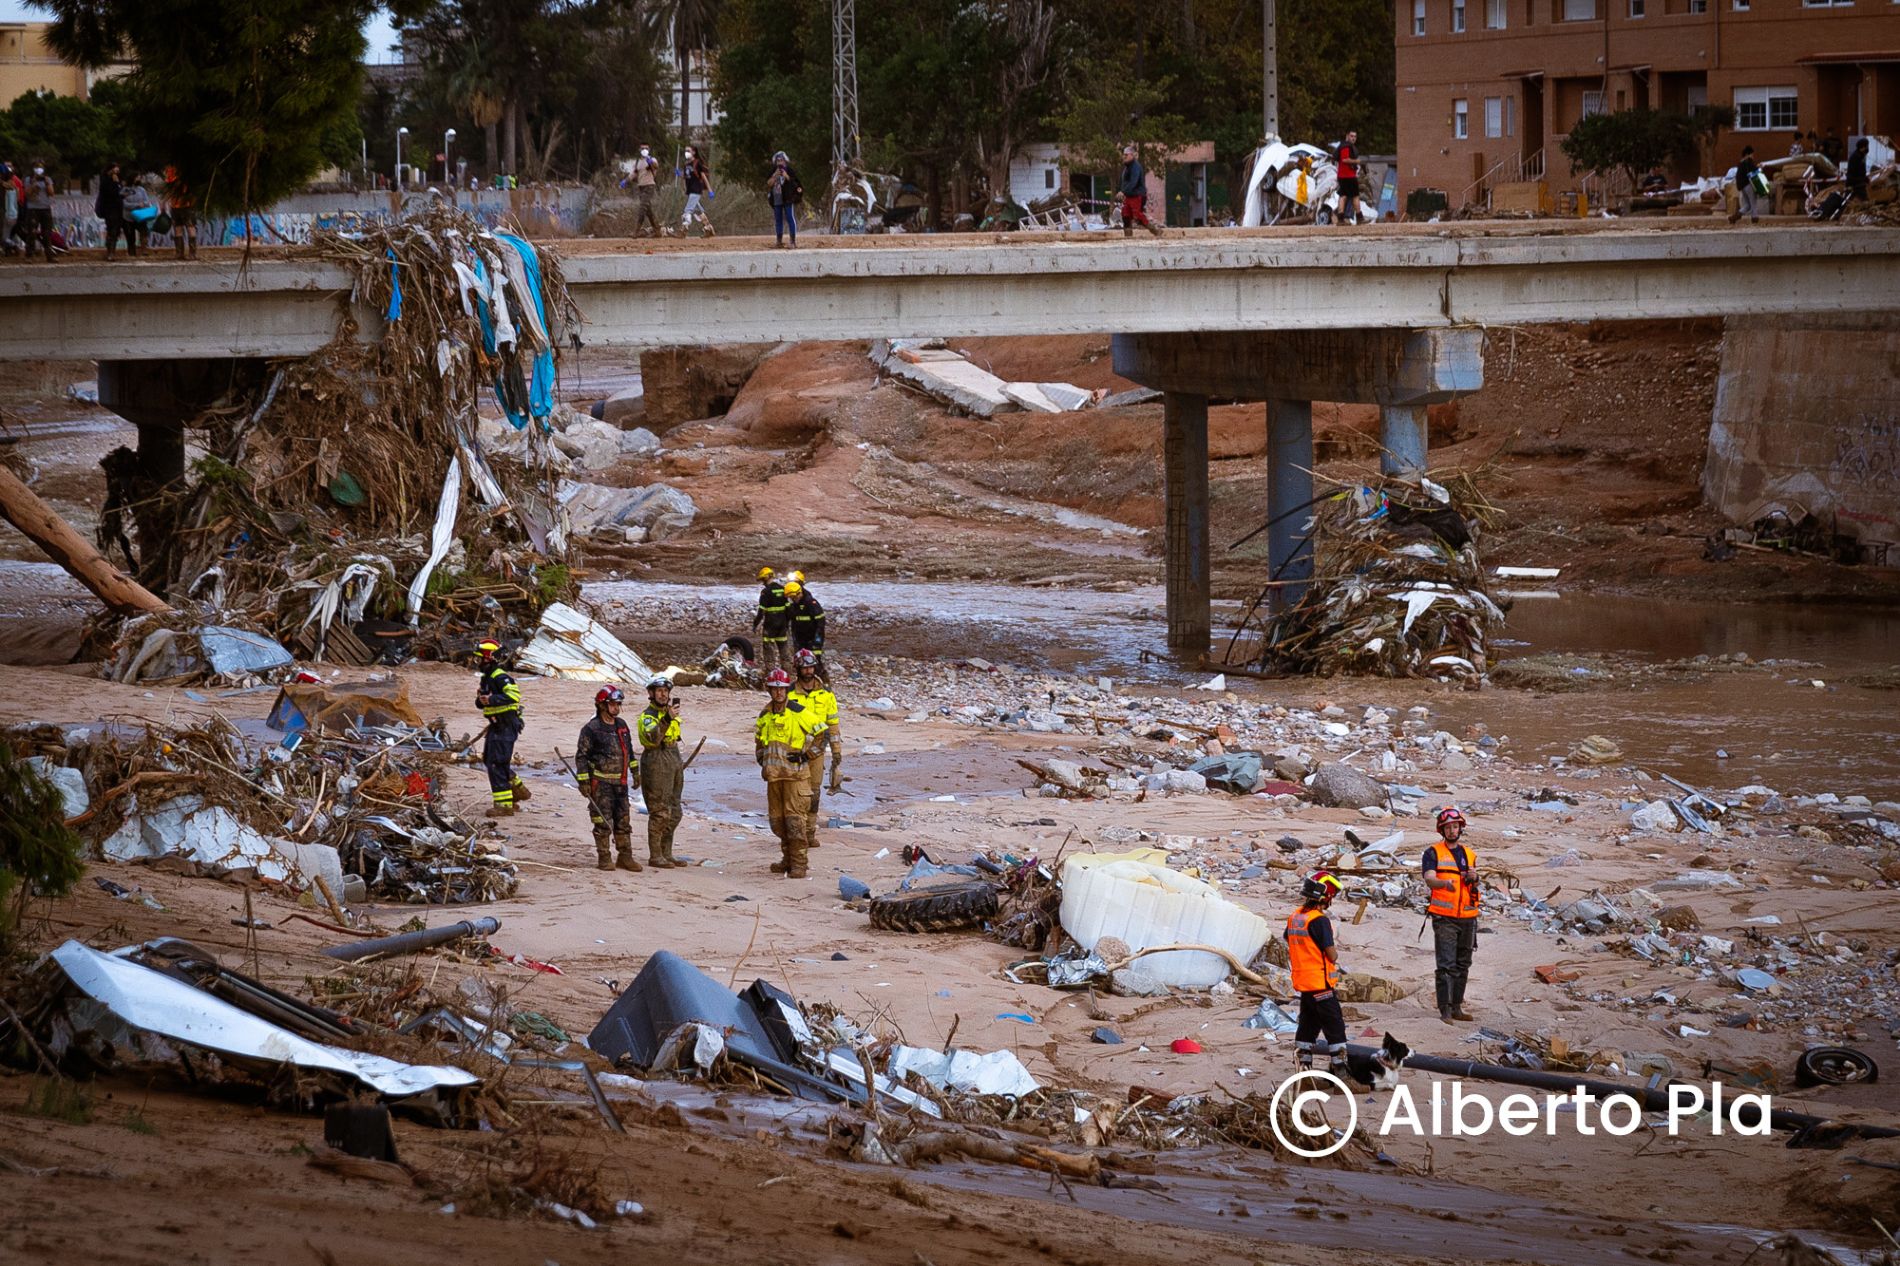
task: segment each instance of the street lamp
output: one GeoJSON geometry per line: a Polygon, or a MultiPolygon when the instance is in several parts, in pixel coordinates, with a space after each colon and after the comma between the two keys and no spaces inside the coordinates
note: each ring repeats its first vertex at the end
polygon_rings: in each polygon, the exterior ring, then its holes
{"type": "Polygon", "coordinates": [[[403,183],[401,179],[403,138],[410,132],[406,125],[397,129],[396,140],[395,186],[399,191],[402,187],[403,183]]]}
{"type": "Polygon", "coordinates": [[[452,188],[451,163],[452,146],[457,134],[455,129],[449,127],[444,134],[444,183],[452,188]]]}

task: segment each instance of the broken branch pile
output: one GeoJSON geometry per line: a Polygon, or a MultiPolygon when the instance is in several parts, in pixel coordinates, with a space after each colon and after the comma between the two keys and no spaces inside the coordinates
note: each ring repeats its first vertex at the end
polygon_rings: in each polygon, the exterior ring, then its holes
{"type": "MultiPolygon", "coordinates": [[[[1316,573],[1299,598],[1263,622],[1259,664],[1274,673],[1331,676],[1339,673],[1483,681],[1488,668],[1487,635],[1505,616],[1488,589],[1479,558],[1479,533],[1497,515],[1468,474],[1455,472],[1439,481],[1420,477],[1416,483],[1381,476],[1363,484],[1331,482],[1335,491],[1317,503],[1310,530],[1316,553],[1316,573]]],[[[1243,619],[1242,630],[1253,620],[1277,577],[1243,619]]]]}
{"type": "MultiPolygon", "coordinates": [[[[563,342],[578,345],[578,317],[555,258],[514,233],[485,231],[471,216],[438,206],[411,220],[352,235],[320,233],[312,250],[352,271],[354,304],[383,318],[378,337],[364,342],[353,320],[321,351],[234,387],[195,422],[207,432],[207,450],[184,484],[143,497],[139,523],[139,577],[173,601],[282,639],[306,656],[359,664],[413,653],[409,636],[442,651],[448,624],[494,633],[504,617],[525,621],[568,591],[566,524],[556,496],[549,419],[555,410],[556,354],[563,342]],[[478,431],[478,400],[491,388],[508,422],[527,439],[508,454],[485,453],[478,431]]],[[[204,621],[182,613],[152,619],[180,632],[204,621]]]]}

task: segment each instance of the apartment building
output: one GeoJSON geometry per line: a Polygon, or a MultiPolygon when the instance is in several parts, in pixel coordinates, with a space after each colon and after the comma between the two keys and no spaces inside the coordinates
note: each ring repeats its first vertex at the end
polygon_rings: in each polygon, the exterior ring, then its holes
{"type": "Polygon", "coordinates": [[[43,91],[65,96],[88,97],[93,84],[101,79],[123,74],[129,67],[116,65],[98,71],[90,71],[64,64],[45,44],[48,22],[0,22],[0,108],[4,108],[25,93],[43,91]]]}
{"type": "Polygon", "coordinates": [[[1456,208],[1483,185],[1544,176],[1554,193],[1579,187],[1559,146],[1577,120],[1591,113],[1629,108],[1689,109],[1711,103],[1735,109],[1735,129],[1723,133],[1706,165],[1718,172],[1732,166],[1746,143],[1764,156],[1785,154],[1794,130],[1900,137],[1900,0],[1395,0],[1399,172],[1402,191],[1421,187],[1443,189],[1456,208]]]}

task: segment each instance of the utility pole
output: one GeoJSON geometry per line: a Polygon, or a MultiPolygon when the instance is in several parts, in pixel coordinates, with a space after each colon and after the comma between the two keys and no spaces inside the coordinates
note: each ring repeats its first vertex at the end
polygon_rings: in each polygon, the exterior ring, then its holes
{"type": "Polygon", "coordinates": [[[832,0],[834,70],[833,151],[836,170],[857,170],[862,164],[855,49],[855,0],[832,0]]]}
{"type": "Polygon", "coordinates": [[[1272,139],[1279,137],[1279,117],[1277,55],[1277,0],[1262,0],[1263,36],[1263,91],[1264,137],[1272,139]]]}

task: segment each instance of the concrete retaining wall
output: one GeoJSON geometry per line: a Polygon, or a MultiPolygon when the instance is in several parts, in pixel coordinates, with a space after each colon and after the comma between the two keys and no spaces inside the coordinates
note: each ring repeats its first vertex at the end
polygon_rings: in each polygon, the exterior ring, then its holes
{"type": "MultiPolygon", "coordinates": [[[[386,192],[361,193],[308,193],[295,195],[250,218],[253,238],[264,243],[307,243],[315,231],[391,221],[399,215],[396,196],[386,192]]],[[[470,210],[490,229],[511,214],[531,232],[546,229],[579,234],[593,210],[592,189],[582,186],[546,186],[503,191],[492,190],[462,191],[456,195],[460,206],[470,210]]],[[[65,195],[54,200],[54,224],[74,248],[96,248],[103,245],[103,222],[93,215],[92,195],[65,195]]],[[[200,224],[201,245],[241,244],[245,235],[244,217],[215,217],[200,224]]],[[[428,194],[409,194],[411,209],[426,201],[428,194]]],[[[170,248],[170,237],[153,236],[154,244],[170,248]]]]}
{"type": "Polygon", "coordinates": [[[1859,538],[1873,560],[1900,561],[1900,538],[1900,315],[1872,314],[1861,316],[1730,317],[1726,325],[1714,413],[1702,483],[1706,500],[1734,523],[1747,524],[1774,510],[1834,517],[1838,532],[1859,538]]]}

